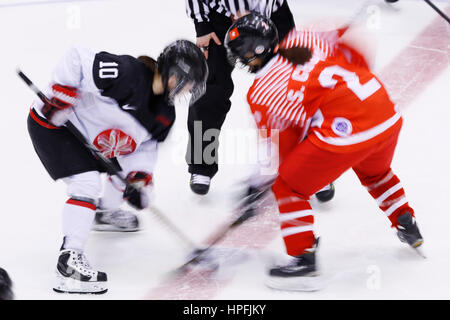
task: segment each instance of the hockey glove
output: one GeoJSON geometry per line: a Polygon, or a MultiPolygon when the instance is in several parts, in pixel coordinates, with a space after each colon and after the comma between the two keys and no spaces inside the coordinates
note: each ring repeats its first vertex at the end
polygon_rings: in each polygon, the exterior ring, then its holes
{"type": "Polygon", "coordinates": [[[272,180],[256,186],[250,185],[247,189],[245,193],[241,203],[238,209],[241,215],[239,217],[233,224],[233,227],[241,224],[252,217],[258,214],[263,200],[271,190],[274,180],[272,180]]]}
{"type": "Polygon", "coordinates": [[[140,210],[146,208],[148,205],[149,199],[148,201],[147,189],[146,187],[152,184],[152,175],[148,173],[141,171],[132,171],[127,176],[127,185],[123,194],[123,198],[133,207],[140,210]]]}
{"type": "Polygon", "coordinates": [[[53,98],[45,103],[42,109],[42,113],[50,123],[56,126],[61,126],[66,122],[71,111],[69,108],[73,106],[76,102],[77,96],[77,89],[72,87],[55,84],[52,86],[53,94],[53,98]]]}

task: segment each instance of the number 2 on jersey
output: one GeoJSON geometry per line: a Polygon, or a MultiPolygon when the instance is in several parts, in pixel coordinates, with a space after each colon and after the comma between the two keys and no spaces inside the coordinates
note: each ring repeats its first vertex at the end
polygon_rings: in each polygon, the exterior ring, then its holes
{"type": "Polygon", "coordinates": [[[381,88],[381,84],[377,80],[376,78],[373,78],[365,84],[361,84],[358,75],[339,66],[336,65],[325,68],[321,73],[319,77],[319,81],[322,86],[326,88],[334,88],[338,81],[339,80],[333,79],[333,76],[340,76],[347,85],[348,88],[362,101],[363,101],[372,95],[381,88]]]}

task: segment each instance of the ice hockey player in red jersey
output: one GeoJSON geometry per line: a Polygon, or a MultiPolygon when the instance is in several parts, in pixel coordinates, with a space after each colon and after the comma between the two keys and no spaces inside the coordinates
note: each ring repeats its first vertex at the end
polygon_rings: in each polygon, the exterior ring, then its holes
{"type": "Polygon", "coordinates": [[[200,49],[188,40],[178,40],[165,48],[156,61],[146,56],[136,58],[126,55],[117,55],[75,47],[70,49],[57,66],[53,73],[52,82],[44,92],[49,102],[35,101],[28,116],[28,130],[36,152],[47,171],[54,180],[61,179],[67,184],[68,199],[62,209],[63,231],[64,238],[57,265],[57,283],[53,290],[59,292],[82,293],[104,293],[107,289],[107,274],[91,268],[83,252],[90,231],[95,219],[97,226],[119,225],[127,230],[127,212],[117,213],[124,200],[137,209],[145,208],[148,204],[148,192],[152,185],[152,174],[157,155],[157,144],[166,138],[175,119],[174,102],[180,100],[190,105],[204,93],[208,70],[206,61],[200,49]],[[111,159],[127,179],[127,186],[114,176],[109,177],[102,191],[102,177],[105,170],[89,151],[64,125],[68,119],[105,157],[111,159]]]}
{"type": "MultiPolygon", "coordinates": [[[[268,285],[273,288],[291,290],[314,290],[313,280],[318,273],[316,262],[316,250],[318,242],[313,230],[314,218],[309,200],[315,192],[335,180],[347,170],[352,169],[396,230],[400,240],[415,248],[421,245],[423,240],[415,221],[414,210],[410,207],[400,180],[391,169],[391,163],[402,124],[402,118],[379,79],[372,74],[363,55],[342,41],[341,36],[347,28],[328,32],[301,31],[293,30],[279,43],[277,31],[270,20],[257,14],[251,14],[237,20],[229,29],[225,42],[231,62],[244,64],[256,77],[248,92],[247,99],[258,127],[267,130],[269,135],[278,132],[280,163],[277,176],[272,188],[277,201],[280,214],[281,232],[288,254],[293,258],[289,264],[272,268],[269,273],[268,285]]],[[[257,191],[259,186],[252,186],[257,191]]]]}

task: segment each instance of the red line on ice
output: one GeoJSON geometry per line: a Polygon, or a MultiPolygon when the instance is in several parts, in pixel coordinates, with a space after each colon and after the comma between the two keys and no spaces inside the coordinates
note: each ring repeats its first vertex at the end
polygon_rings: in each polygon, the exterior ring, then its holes
{"type": "MultiPolygon", "coordinates": [[[[450,27],[442,17],[439,16],[429,25],[396,57],[381,71],[380,77],[387,89],[393,101],[402,109],[406,107],[416,99],[434,79],[438,77],[441,72],[445,71],[450,61],[450,27]]],[[[443,11],[450,15],[450,5],[443,11]]]]}
{"type": "MultiPolygon", "coordinates": [[[[212,277],[208,272],[190,272],[184,275],[171,279],[155,288],[144,298],[147,299],[154,299],[165,300],[169,299],[186,300],[202,300],[213,299],[223,287],[224,288],[231,279],[228,277],[215,278],[213,273],[212,277]]],[[[238,228],[230,232],[226,238],[220,243],[220,247],[227,248],[240,248],[261,249],[267,246],[272,239],[279,235],[279,222],[275,203],[261,214],[245,223],[238,228]]]]}
{"type": "MultiPolygon", "coordinates": [[[[450,31],[448,25],[441,17],[437,17],[434,21],[423,30],[410,44],[381,71],[380,78],[387,88],[393,100],[400,108],[404,108],[415,100],[428,85],[446,69],[450,61],[450,43],[446,40],[450,31]]],[[[233,279],[213,279],[207,274],[200,272],[191,272],[165,282],[150,291],[144,298],[149,299],[158,299],[201,300],[212,299],[233,279]]],[[[255,248],[257,249],[266,247],[279,233],[279,224],[277,211],[274,206],[263,214],[239,227],[236,231],[232,232],[220,245],[224,247],[255,248]]],[[[443,11],[450,15],[450,6],[443,11]]]]}

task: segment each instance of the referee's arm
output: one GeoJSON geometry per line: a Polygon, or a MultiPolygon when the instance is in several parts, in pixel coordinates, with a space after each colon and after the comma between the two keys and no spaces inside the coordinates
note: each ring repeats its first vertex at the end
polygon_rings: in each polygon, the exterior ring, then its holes
{"type": "Polygon", "coordinates": [[[201,0],[185,0],[186,6],[186,12],[189,17],[193,20],[195,26],[197,37],[200,37],[211,33],[213,30],[208,16],[210,11],[208,6],[201,0]]]}

